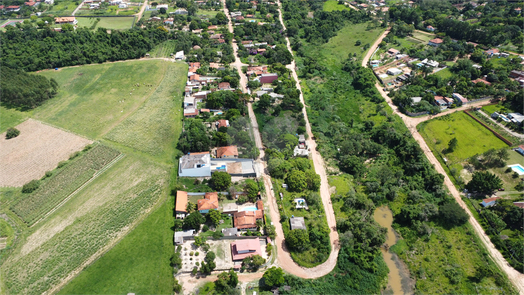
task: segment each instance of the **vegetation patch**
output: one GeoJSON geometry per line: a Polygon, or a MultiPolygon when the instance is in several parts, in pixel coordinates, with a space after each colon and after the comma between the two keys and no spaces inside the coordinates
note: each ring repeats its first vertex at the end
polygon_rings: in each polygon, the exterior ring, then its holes
{"type": "Polygon", "coordinates": [[[329,0],[323,3],[323,10],[326,11],[331,12],[329,11],[339,10],[339,11],[343,10],[347,10],[351,9],[347,6],[343,4],[340,4],[340,2],[335,0],[329,0]]]}
{"type": "Polygon", "coordinates": [[[74,197],[50,216],[45,224],[40,224],[31,230],[31,235],[20,241],[10,257],[8,257],[1,267],[7,293],[42,293],[60,282],[104,247],[126,232],[126,228],[142,216],[160,199],[162,194],[167,194],[168,171],[165,167],[128,155],[95,180],[87,186],[74,197]]]}
{"type": "Polygon", "coordinates": [[[57,294],[106,294],[129,293],[134,292],[148,294],[170,294],[173,286],[172,277],[172,268],[169,264],[169,260],[174,251],[173,240],[173,232],[171,228],[173,220],[172,213],[174,202],[173,198],[168,198],[157,210],[152,213],[119,243],[94,263],[88,267],[57,294]]]}
{"type": "MultiPolygon", "coordinates": [[[[11,210],[15,213],[29,225],[33,224],[58,205],[73,192],[89,180],[100,170],[120,154],[120,152],[102,145],[98,145],[85,153],[81,158],[66,166],[38,187],[26,190],[30,193],[27,197],[20,198],[11,206],[11,210]]],[[[23,193],[26,186],[24,186],[23,193]]]]}

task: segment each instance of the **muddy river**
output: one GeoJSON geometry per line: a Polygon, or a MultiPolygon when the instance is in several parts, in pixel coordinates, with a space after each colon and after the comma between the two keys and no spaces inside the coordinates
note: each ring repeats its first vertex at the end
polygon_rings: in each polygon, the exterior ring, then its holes
{"type": "MultiPolygon", "coordinates": [[[[384,292],[384,294],[413,294],[413,287],[414,283],[410,277],[409,272],[404,264],[400,260],[396,254],[392,253],[382,247],[381,249],[384,259],[389,269],[388,280],[388,287],[384,292]]],[[[387,207],[383,206],[376,209],[374,213],[374,220],[388,230],[385,243],[390,247],[397,243],[397,237],[392,228],[393,216],[391,210],[387,207]]]]}

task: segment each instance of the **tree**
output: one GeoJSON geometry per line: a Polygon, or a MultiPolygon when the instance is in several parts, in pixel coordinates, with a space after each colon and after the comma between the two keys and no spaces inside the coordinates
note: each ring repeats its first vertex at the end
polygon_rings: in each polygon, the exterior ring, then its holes
{"type": "Polygon", "coordinates": [[[20,133],[20,131],[18,129],[14,128],[8,128],[6,132],[6,137],[4,138],[9,139],[14,138],[18,136],[20,133]]]}
{"type": "Polygon", "coordinates": [[[166,12],[166,9],[163,7],[159,9],[160,14],[166,14],[167,10],[166,12]]]}
{"type": "Polygon", "coordinates": [[[243,265],[254,271],[259,270],[257,269],[267,261],[262,257],[259,255],[251,255],[253,256],[246,257],[243,261],[243,265]]]}
{"type": "Polygon", "coordinates": [[[232,290],[238,285],[238,277],[235,271],[231,269],[229,272],[223,272],[219,274],[217,279],[215,282],[215,291],[219,294],[233,294],[232,290]]]}
{"type": "Polygon", "coordinates": [[[340,167],[343,171],[353,175],[356,177],[360,177],[361,176],[365,173],[366,169],[366,168],[362,160],[357,156],[353,155],[349,155],[342,158],[342,160],[340,163],[340,167]]]}
{"type": "Polygon", "coordinates": [[[183,228],[186,229],[193,229],[198,230],[200,229],[200,225],[204,223],[206,219],[202,216],[200,212],[196,211],[194,211],[185,218],[183,222],[183,228]]]}
{"type": "Polygon", "coordinates": [[[31,193],[37,189],[38,189],[39,185],[40,185],[40,181],[36,180],[32,180],[28,183],[24,184],[24,185],[22,188],[22,193],[31,193]]]}
{"type": "Polygon", "coordinates": [[[215,226],[215,227],[218,226],[222,217],[221,218],[221,213],[217,210],[210,210],[207,214],[207,219],[212,222],[215,226]]]}
{"type": "Polygon", "coordinates": [[[269,95],[265,94],[260,98],[260,99],[257,104],[257,106],[261,111],[265,112],[271,105],[271,98],[269,95]]]}
{"type": "Polygon", "coordinates": [[[488,171],[477,171],[473,174],[472,179],[466,186],[467,189],[471,191],[476,191],[481,193],[488,194],[497,189],[502,188],[502,182],[500,178],[494,174],[493,174],[488,171]]]}
{"type": "Polygon", "coordinates": [[[307,186],[309,190],[318,191],[320,187],[320,177],[315,171],[311,170],[307,170],[305,173],[306,180],[307,186]]]}
{"type": "Polygon", "coordinates": [[[456,226],[460,226],[464,224],[469,220],[469,216],[463,208],[455,202],[448,202],[440,207],[439,213],[441,220],[449,226],[452,227],[456,226]]]}
{"type": "Polygon", "coordinates": [[[175,219],[174,224],[175,231],[182,228],[183,224],[183,221],[180,219],[175,219]]]}
{"type": "Polygon", "coordinates": [[[259,191],[258,186],[253,182],[247,182],[244,188],[244,192],[247,194],[247,198],[249,201],[250,202],[255,202],[259,191]]]}
{"type": "Polygon", "coordinates": [[[281,268],[273,267],[269,268],[271,269],[266,270],[266,271],[263,276],[264,280],[264,284],[270,288],[275,286],[276,287],[281,285],[285,282],[284,275],[284,274],[281,268]]]}
{"type": "Polygon", "coordinates": [[[211,183],[214,188],[218,191],[227,191],[227,190],[231,185],[231,175],[230,175],[226,172],[214,172],[212,175],[211,179],[211,183]]]}
{"type": "Polygon", "coordinates": [[[264,228],[265,230],[265,234],[271,238],[273,240],[275,239],[276,235],[276,230],[275,226],[270,224],[266,224],[264,228]]]}
{"type": "MultiPolygon", "coordinates": [[[[53,79],[49,79],[43,76],[35,74],[29,74],[20,69],[13,69],[6,65],[5,58],[8,56],[4,55],[2,62],[3,62],[2,69],[0,73],[0,96],[2,99],[2,103],[15,107],[19,107],[23,109],[31,109],[40,105],[45,101],[56,95],[58,88],[57,82],[53,79]]],[[[5,46],[2,46],[2,50],[5,50],[5,46]]]]}
{"type": "Polygon", "coordinates": [[[450,153],[454,152],[458,145],[458,141],[455,137],[453,138],[449,141],[448,146],[446,150],[446,153],[450,153]]]}
{"type": "Polygon", "coordinates": [[[268,162],[268,170],[271,176],[277,178],[283,179],[288,172],[293,168],[290,162],[280,158],[271,158],[268,162]]]}
{"type": "Polygon", "coordinates": [[[194,242],[195,246],[199,247],[205,244],[206,242],[206,237],[202,236],[195,236],[194,242]]]}
{"type": "Polygon", "coordinates": [[[307,232],[307,230],[301,229],[296,229],[289,231],[287,236],[286,236],[285,240],[288,246],[293,249],[300,251],[306,250],[309,246],[309,236],[307,232]]]}
{"type": "Polygon", "coordinates": [[[307,187],[306,177],[305,173],[299,170],[294,170],[290,172],[286,178],[286,182],[288,186],[290,191],[296,192],[300,192],[305,190],[307,187]]]}

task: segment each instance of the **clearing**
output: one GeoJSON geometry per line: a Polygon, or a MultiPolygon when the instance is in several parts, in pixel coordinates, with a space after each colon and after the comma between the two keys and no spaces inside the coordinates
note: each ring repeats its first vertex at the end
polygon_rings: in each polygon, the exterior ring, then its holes
{"type": "Polygon", "coordinates": [[[160,199],[165,198],[168,192],[169,168],[144,160],[132,155],[128,155],[87,186],[63,206],[49,216],[45,223],[39,224],[30,230],[29,236],[23,237],[17,243],[16,247],[0,268],[6,288],[6,293],[15,294],[42,293],[60,284],[69,276],[76,273],[113,246],[115,240],[122,237],[140,221],[160,199]]]}
{"type": "Polygon", "coordinates": [[[34,111],[34,117],[38,119],[75,132],[91,138],[97,138],[105,134],[135,111],[154,93],[164,77],[170,63],[159,60],[148,61],[142,60],[131,61],[63,68],[57,71],[53,70],[43,71],[40,74],[48,78],[54,78],[61,87],[57,96],[50,100],[34,111]],[[139,82],[140,87],[136,87],[139,82]]]}
{"type": "Polygon", "coordinates": [[[0,172],[0,186],[19,187],[34,179],[38,179],[45,175],[45,172],[54,169],[60,161],[67,160],[71,154],[93,142],[89,140],[76,135],[50,126],[34,120],[30,119],[15,127],[21,132],[18,137],[6,141],[4,132],[0,136],[0,172]]]}
{"type": "Polygon", "coordinates": [[[351,9],[347,6],[342,4],[338,4],[338,1],[334,0],[329,0],[323,3],[323,11],[329,11],[327,12],[333,11],[337,11],[347,10],[351,9]]]}
{"type": "Polygon", "coordinates": [[[98,28],[103,28],[115,30],[131,29],[133,25],[135,17],[132,16],[128,17],[100,17],[97,23],[97,17],[77,17],[79,27],[86,27],[90,28],[96,23],[95,27],[92,29],[95,30],[98,28]]]}
{"type": "Polygon", "coordinates": [[[173,124],[173,122],[181,122],[183,113],[181,109],[182,103],[182,98],[181,94],[185,86],[187,71],[187,64],[166,62],[162,62],[166,68],[162,79],[156,89],[140,108],[124,120],[106,135],[105,138],[124,145],[160,158],[164,161],[171,162],[177,162],[171,158],[175,153],[176,142],[181,132],[181,124],[173,124]]]}
{"type": "Polygon", "coordinates": [[[0,132],[2,132],[6,131],[8,127],[13,127],[21,123],[28,117],[29,113],[27,112],[23,112],[16,109],[11,108],[7,108],[3,106],[0,105],[0,132]]]}
{"type": "Polygon", "coordinates": [[[442,155],[447,158],[450,163],[461,162],[472,156],[483,153],[492,148],[497,149],[508,147],[505,143],[496,137],[487,129],[475,121],[463,112],[456,112],[452,114],[447,115],[421,123],[417,128],[433,151],[437,155],[441,154],[443,150],[447,148],[449,141],[453,138],[458,139],[458,146],[454,152],[442,155]]]}

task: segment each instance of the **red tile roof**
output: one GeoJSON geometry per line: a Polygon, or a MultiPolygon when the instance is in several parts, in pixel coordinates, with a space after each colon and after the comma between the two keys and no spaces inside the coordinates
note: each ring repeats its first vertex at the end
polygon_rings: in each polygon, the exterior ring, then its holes
{"type": "Polygon", "coordinates": [[[256,238],[254,239],[238,240],[231,243],[232,260],[242,260],[246,258],[253,255],[261,255],[261,249],[259,240],[260,239],[256,238]]]}
{"type": "Polygon", "coordinates": [[[244,211],[238,212],[234,214],[234,226],[239,229],[254,228],[256,228],[256,220],[258,219],[262,219],[263,215],[262,210],[257,210],[255,211],[244,211]]]}
{"type": "Polygon", "coordinates": [[[217,158],[221,158],[225,156],[229,156],[230,157],[232,156],[237,157],[238,155],[238,151],[237,146],[227,146],[225,147],[219,147],[217,150],[217,158]]]}
{"type": "Polygon", "coordinates": [[[493,197],[491,198],[483,199],[484,204],[485,203],[488,203],[501,198],[502,197],[493,197]]]}
{"type": "Polygon", "coordinates": [[[218,193],[216,192],[207,192],[205,195],[204,199],[199,199],[198,202],[198,210],[205,210],[218,209],[218,193]]]}
{"type": "Polygon", "coordinates": [[[443,40],[439,38],[434,38],[436,39],[429,40],[430,43],[439,44],[443,43],[443,40]]]}
{"type": "Polygon", "coordinates": [[[176,198],[175,211],[186,212],[187,212],[187,205],[188,201],[187,192],[183,191],[177,191],[176,196],[176,198]]]}

